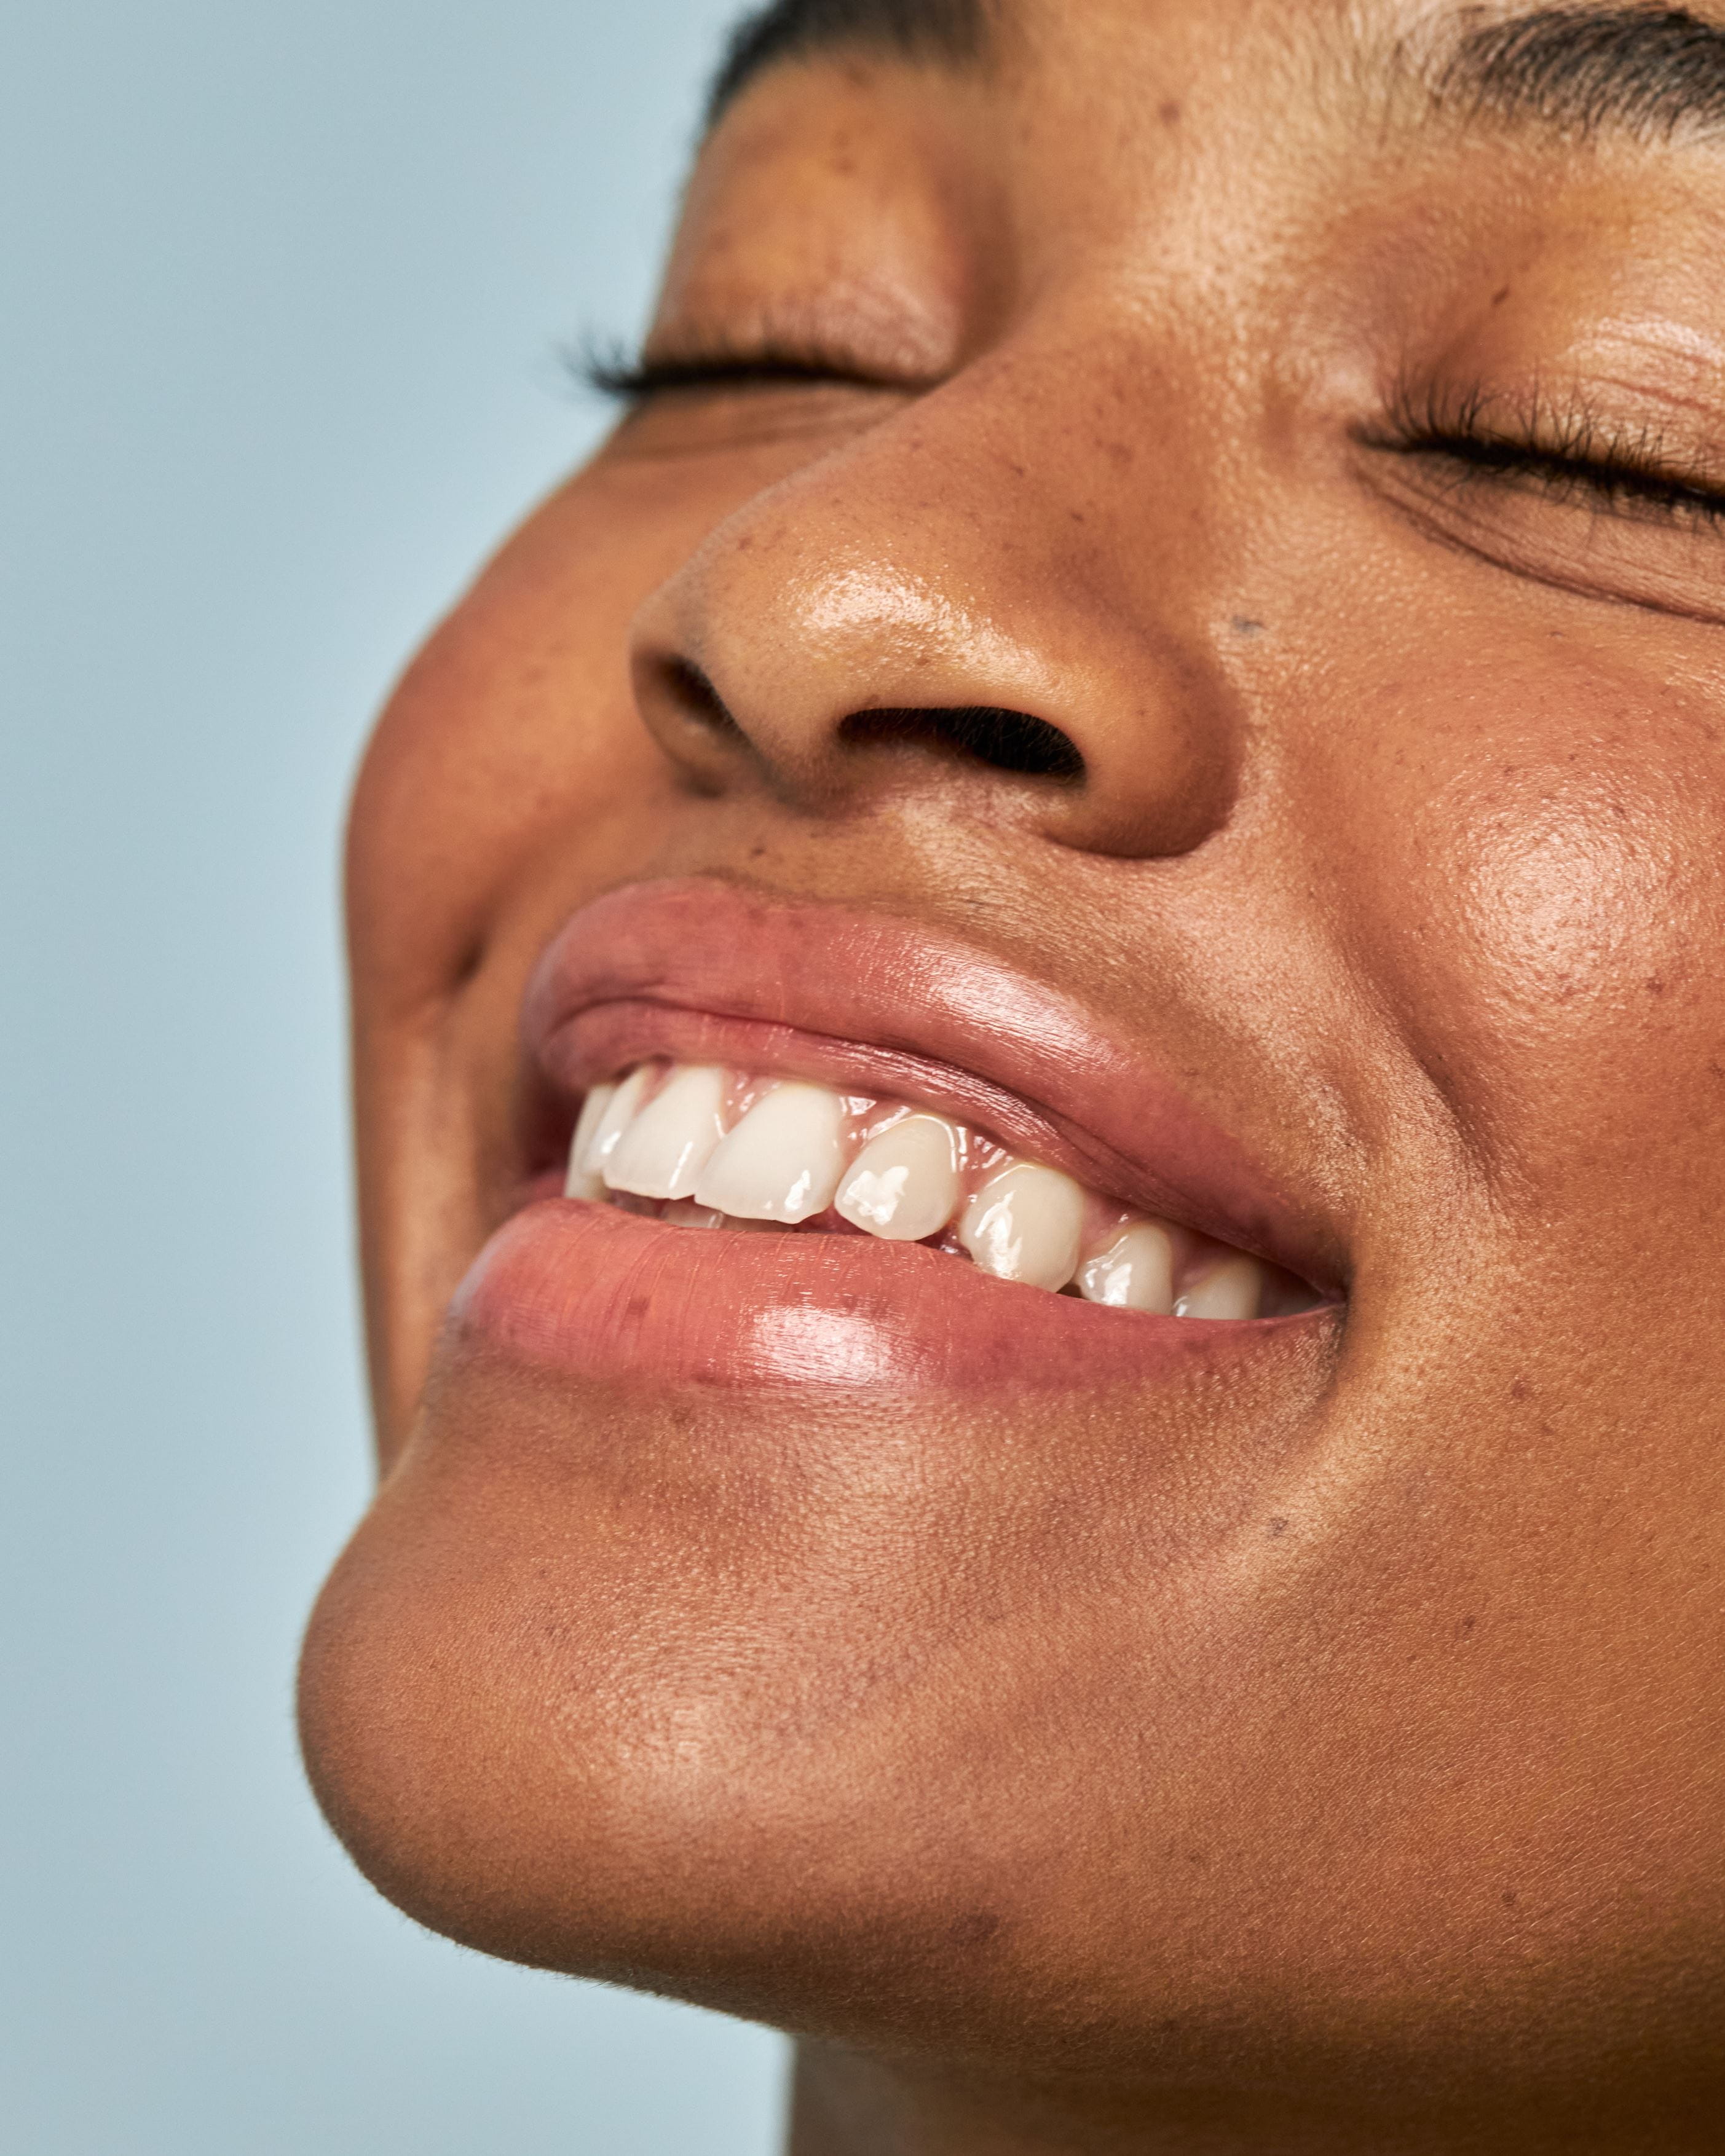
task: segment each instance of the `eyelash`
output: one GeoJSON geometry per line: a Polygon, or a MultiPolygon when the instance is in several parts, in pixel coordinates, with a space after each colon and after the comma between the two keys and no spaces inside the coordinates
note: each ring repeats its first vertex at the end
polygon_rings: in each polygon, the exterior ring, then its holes
{"type": "Polygon", "coordinates": [[[1631,433],[1599,418],[1578,400],[1555,406],[1534,398],[1518,408],[1478,388],[1458,393],[1435,388],[1397,393],[1381,427],[1362,429],[1358,437],[1365,446],[1401,454],[1445,458],[1466,479],[1510,474],[1532,478],[1558,499],[1582,497],[1608,511],[1656,516],[1672,523],[1725,523],[1725,492],[1683,475],[1671,463],[1659,436],[1648,429],[1631,433]]]}
{"type": "MultiPolygon", "coordinates": [[[[1478,388],[1456,393],[1399,391],[1380,427],[1359,430],[1363,445],[1400,454],[1445,458],[1468,477],[1512,474],[1534,478],[1558,499],[1581,496],[1609,511],[1652,512],[1672,523],[1725,524],[1725,493],[1680,475],[1666,459],[1659,438],[1646,431],[1632,436],[1604,424],[1577,401],[1557,408],[1535,400],[1502,418],[1503,401],[1478,388]]],[[[811,350],[712,346],[659,361],[631,355],[619,347],[589,345],[571,357],[571,368],[582,387],[625,408],[637,407],[659,394],[681,389],[830,383],[883,387],[881,380],[811,350]]]]}
{"type": "Polygon", "coordinates": [[[658,361],[630,355],[619,347],[590,344],[570,356],[570,366],[578,382],[585,389],[624,407],[636,406],[658,394],[685,388],[834,383],[878,388],[901,386],[813,351],[803,352],[790,347],[752,348],[713,346],[658,361]]]}

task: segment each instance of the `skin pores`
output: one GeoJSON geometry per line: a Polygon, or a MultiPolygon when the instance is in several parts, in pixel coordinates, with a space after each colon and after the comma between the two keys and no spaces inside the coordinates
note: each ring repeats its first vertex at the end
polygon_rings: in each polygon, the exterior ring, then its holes
{"type": "Polygon", "coordinates": [[[312,1624],[303,1725],[318,1794],[359,1862],[412,1914],[494,1953],[668,1990],[809,2035],[798,2148],[1670,2147],[1715,2147],[1722,2028],[1719,1224],[1725,1168],[1725,531],[1704,506],[1725,461],[1725,164],[1702,142],[1438,112],[1407,71],[1455,34],[1437,12],[1182,0],[1024,0],[970,64],[851,49],[775,66],[743,92],[701,157],[648,352],[708,376],[653,393],[504,549],[411,669],[377,730],[355,797],[350,866],[364,1264],[385,1479],[312,1624]],[[557,1196],[581,1094],[649,1060],[907,1102],[1120,1204],[1298,1276],[1314,1307],[1234,1326],[1102,1308],[859,1233],[730,1234],[557,1196]],[[1613,480],[1609,445],[1666,459],[1667,490],[1613,480]],[[958,728],[978,711],[1040,720],[1044,734],[958,728]]]}

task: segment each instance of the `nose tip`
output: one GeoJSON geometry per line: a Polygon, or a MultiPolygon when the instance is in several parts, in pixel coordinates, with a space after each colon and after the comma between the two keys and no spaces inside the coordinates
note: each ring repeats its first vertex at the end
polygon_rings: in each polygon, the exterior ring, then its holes
{"type": "Polygon", "coordinates": [[[1162,630],[1127,621],[1057,581],[983,603],[956,580],[880,559],[814,562],[779,518],[773,531],[754,529],[747,512],[721,530],[644,605],[636,622],[632,656],[637,702],[645,724],[695,791],[716,794],[752,784],[793,807],[829,814],[895,794],[943,793],[957,814],[980,805],[1067,847],[1108,854],[1167,856],[1189,852],[1225,819],[1233,798],[1238,725],[1221,670],[1162,630]]]}

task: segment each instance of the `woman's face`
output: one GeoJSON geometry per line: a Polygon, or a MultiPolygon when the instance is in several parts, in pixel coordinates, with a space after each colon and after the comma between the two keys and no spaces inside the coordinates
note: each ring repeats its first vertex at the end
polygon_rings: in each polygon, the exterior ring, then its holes
{"type": "Polygon", "coordinates": [[[424,1921],[498,1954],[655,1987],[851,2044],[1141,2092],[1258,2089],[1338,2118],[1671,2119],[1709,2101],[1725,2035],[1720,1812],[1725,1106],[1725,30],[1563,9],[1522,26],[1389,0],[1014,0],[984,36],[952,5],[909,54],[862,8],[850,41],[768,59],[702,152],[647,349],[650,379],[603,449],[515,536],[413,665],[380,725],[357,788],[350,859],[365,1267],[386,1479],[315,1619],[305,1677],[307,1747],[323,1802],[371,1876],[424,1921]],[[943,1243],[873,1232],[829,1211],[777,1235],[556,1192],[585,1091],[686,1065],[696,1152],[776,1081],[803,1081],[732,1152],[732,1180],[823,1173],[908,1105],[935,1152],[961,1137],[943,1243]],[[1053,1289],[1141,1220],[1132,1308],[1053,1289]],[[995,1208],[1045,1284],[1010,1278],[995,1208]],[[1000,1149],[1038,1169],[1002,1200],[1000,1149]]]}

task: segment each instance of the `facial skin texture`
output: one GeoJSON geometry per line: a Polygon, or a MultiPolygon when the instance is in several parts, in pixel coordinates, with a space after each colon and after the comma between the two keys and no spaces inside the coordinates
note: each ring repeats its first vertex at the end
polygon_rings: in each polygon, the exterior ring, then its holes
{"type": "Polygon", "coordinates": [[[653,395],[511,541],[406,675],[359,779],[349,854],[364,1260],[385,1479],[312,1622],[303,1686],[307,1759],[331,1820],[379,1887],[422,1921],[498,1955],[663,1989],[799,2034],[797,2156],[1073,2151],[1704,2150],[1725,2146],[1725,1901],[1721,1887],[1722,1226],[1725,1182],[1725,525],[1689,499],[1725,480],[1725,152],[1694,130],[1579,132],[1434,106],[1414,78],[1455,33],[1435,8],[1313,0],[1023,0],[973,67],[845,49],[771,67],[741,94],[699,162],[648,357],[788,352],[817,372],[653,395]],[[523,1204],[542,1098],[518,1028],[532,970],[575,909],[623,885],[694,876],[756,904],[815,902],[950,939],[1065,999],[1256,1162],[1346,1293],[1200,1377],[1085,1385],[693,1384],[537,1362],[447,1308],[483,1245],[523,1204]],[[1396,442],[1409,413],[1658,459],[1674,497],[1396,442]],[[916,722],[881,740],[847,717],[969,706],[1040,716],[1082,754],[1081,783],[999,770],[916,722]]]}

